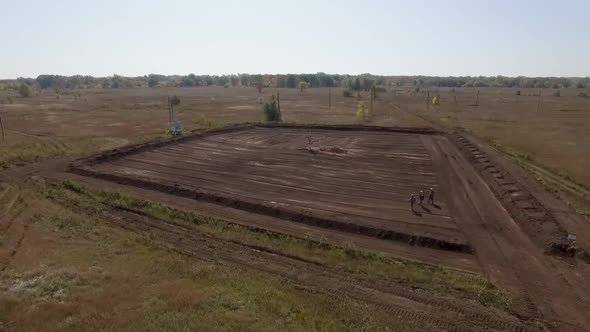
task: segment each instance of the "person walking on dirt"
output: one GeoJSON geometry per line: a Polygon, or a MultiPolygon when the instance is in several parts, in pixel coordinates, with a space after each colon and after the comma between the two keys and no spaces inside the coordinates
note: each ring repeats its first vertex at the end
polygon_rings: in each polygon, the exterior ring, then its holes
{"type": "Polygon", "coordinates": [[[428,199],[428,203],[432,205],[434,205],[434,196],[435,194],[433,188],[430,188],[428,199]]]}
{"type": "Polygon", "coordinates": [[[423,202],[425,197],[424,194],[422,190],[420,190],[419,197],[419,204],[422,208],[423,206],[423,202]]]}
{"type": "Polygon", "coordinates": [[[414,204],[416,199],[415,198],[414,194],[411,194],[409,201],[410,203],[411,209],[413,212],[414,208],[414,204]]]}

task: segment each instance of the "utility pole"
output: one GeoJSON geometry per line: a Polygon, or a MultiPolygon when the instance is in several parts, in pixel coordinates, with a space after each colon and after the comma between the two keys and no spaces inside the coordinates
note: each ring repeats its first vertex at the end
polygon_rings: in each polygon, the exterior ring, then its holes
{"type": "Polygon", "coordinates": [[[370,112],[372,115],[373,109],[373,94],[371,91],[370,104],[370,112]]]}
{"type": "Polygon", "coordinates": [[[171,99],[169,95],[167,98],[167,103],[169,114],[169,124],[171,127],[172,123],[172,118],[171,103],[171,99]]]}
{"type": "Polygon", "coordinates": [[[375,96],[376,92],[375,90],[375,86],[374,85],[371,87],[370,94],[370,113],[372,116],[373,112],[373,100],[375,96]]]}
{"type": "Polygon", "coordinates": [[[429,90],[427,90],[427,96],[426,100],[427,108],[427,112],[429,109],[430,101],[430,97],[429,90]]]}
{"type": "Polygon", "coordinates": [[[278,113],[281,113],[280,106],[280,98],[278,90],[277,93],[277,107],[278,113]]]}
{"type": "Polygon", "coordinates": [[[537,106],[536,111],[538,112],[540,109],[541,101],[542,89],[540,89],[539,92],[537,106]]]}
{"type": "Polygon", "coordinates": [[[0,116],[0,125],[2,132],[2,138],[4,142],[5,139],[5,135],[3,123],[1,115],[0,116]]]}
{"type": "Polygon", "coordinates": [[[329,109],[331,109],[331,87],[329,87],[329,109]]]}
{"type": "Polygon", "coordinates": [[[480,91],[478,90],[477,89],[476,97],[475,106],[478,106],[478,102],[479,96],[480,91]]]}

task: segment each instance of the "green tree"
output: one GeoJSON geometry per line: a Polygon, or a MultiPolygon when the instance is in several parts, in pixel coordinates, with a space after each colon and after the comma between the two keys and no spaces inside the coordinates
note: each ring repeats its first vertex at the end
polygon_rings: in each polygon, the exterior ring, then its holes
{"type": "Polygon", "coordinates": [[[264,104],[263,109],[265,116],[266,121],[271,122],[281,122],[282,118],[281,113],[278,107],[277,101],[274,95],[272,95],[264,104]]]}
{"type": "Polygon", "coordinates": [[[217,78],[216,86],[224,86],[229,85],[230,79],[229,77],[224,75],[217,78]]]}
{"type": "Polygon", "coordinates": [[[180,84],[181,87],[190,87],[195,86],[196,82],[195,80],[196,78],[194,74],[191,74],[187,76],[183,76],[181,79],[180,84]]]}
{"type": "Polygon", "coordinates": [[[362,101],[361,100],[358,104],[356,115],[358,119],[364,122],[365,121],[367,121],[369,114],[368,115],[368,110],[366,104],[362,101]]]}
{"type": "Polygon", "coordinates": [[[123,87],[124,80],[123,79],[120,75],[114,74],[112,79],[110,83],[110,87],[113,88],[119,88],[123,87]]]}
{"type": "Polygon", "coordinates": [[[360,91],[362,88],[361,81],[357,76],[352,82],[351,86],[352,90],[356,91],[360,91]]]}
{"type": "Polygon", "coordinates": [[[43,89],[49,88],[58,85],[59,81],[61,81],[62,77],[55,75],[39,75],[36,79],[37,83],[38,83],[40,88],[43,89]]]}
{"type": "Polygon", "coordinates": [[[230,82],[233,87],[234,85],[234,87],[239,85],[240,81],[238,76],[236,75],[231,75],[230,78],[230,82]]]}
{"type": "Polygon", "coordinates": [[[19,95],[24,98],[30,97],[33,93],[33,90],[30,85],[24,82],[21,82],[18,89],[19,95]]]}
{"type": "Polygon", "coordinates": [[[301,80],[298,84],[298,86],[300,93],[304,91],[304,90],[308,88],[308,84],[306,82],[302,81],[301,80]]]}
{"type": "Polygon", "coordinates": [[[178,106],[180,103],[180,98],[178,96],[174,95],[170,98],[170,102],[171,106],[178,106]]]}
{"type": "Polygon", "coordinates": [[[286,87],[289,88],[293,88],[297,87],[297,81],[298,77],[297,76],[292,74],[288,74],[286,80],[286,87]]]}
{"type": "Polygon", "coordinates": [[[101,86],[103,89],[107,89],[111,87],[111,82],[110,78],[104,78],[101,82],[101,86]]]}
{"type": "Polygon", "coordinates": [[[151,74],[150,74],[148,78],[148,86],[152,88],[157,86],[159,84],[159,80],[157,75],[151,74]]]}
{"type": "Polygon", "coordinates": [[[363,90],[368,91],[371,89],[374,84],[374,80],[370,78],[366,77],[363,77],[362,80],[362,86],[363,90]]]}
{"type": "Polygon", "coordinates": [[[353,97],[354,95],[353,91],[349,89],[344,89],[342,92],[344,97],[353,97]]]}

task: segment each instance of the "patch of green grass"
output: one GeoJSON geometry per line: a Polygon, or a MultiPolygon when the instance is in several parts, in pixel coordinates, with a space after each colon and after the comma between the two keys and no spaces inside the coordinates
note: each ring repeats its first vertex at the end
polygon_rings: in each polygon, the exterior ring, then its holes
{"type": "Polygon", "coordinates": [[[64,146],[49,144],[42,142],[38,142],[34,143],[22,143],[0,146],[0,164],[5,165],[16,162],[35,161],[47,159],[53,157],[64,155],[68,151],[64,146]]]}
{"type": "Polygon", "coordinates": [[[24,273],[17,273],[13,271],[9,271],[0,275],[0,290],[3,290],[13,295],[23,296],[28,298],[34,303],[40,303],[50,301],[61,301],[66,297],[71,288],[85,285],[86,281],[80,274],[75,271],[69,270],[54,270],[40,269],[28,271],[24,273]]]}
{"type": "MultiPolygon", "coordinates": [[[[563,171],[558,171],[549,167],[542,165],[535,159],[533,154],[525,151],[520,148],[512,146],[507,146],[502,144],[493,138],[487,137],[486,140],[499,151],[517,160],[522,167],[526,169],[531,173],[536,174],[535,170],[529,167],[525,167],[523,163],[524,162],[530,163],[550,173],[559,177],[565,181],[582,188],[590,191],[590,187],[575,178],[568,173],[563,171]]],[[[577,190],[579,189],[569,185],[573,189],[577,190]]],[[[539,178],[535,176],[537,179],[539,178]]]]}
{"type": "Polygon", "coordinates": [[[36,162],[64,156],[76,156],[84,154],[88,154],[115,148],[134,142],[138,143],[156,139],[162,137],[161,133],[151,133],[135,137],[131,141],[127,139],[118,137],[57,137],[47,136],[33,137],[33,136],[10,138],[4,144],[0,145],[0,167],[5,166],[19,162],[36,162]]]}
{"type": "Polygon", "coordinates": [[[31,226],[49,237],[61,235],[79,227],[90,233],[102,235],[57,240],[48,256],[38,257],[34,265],[13,266],[0,272],[0,325],[1,329],[31,331],[46,330],[73,331],[187,331],[204,330],[301,331],[319,330],[326,331],[367,331],[382,330],[411,331],[424,330],[419,321],[404,321],[378,308],[351,300],[333,298],[324,294],[303,291],[282,278],[200,261],[168,250],[161,245],[153,248],[147,247],[140,240],[142,236],[89,221],[92,217],[72,212],[40,197],[35,197],[45,208],[40,209],[31,226]],[[71,225],[70,229],[54,227],[54,223],[71,225]]]}
{"type": "Polygon", "coordinates": [[[326,243],[323,239],[297,238],[280,234],[257,230],[230,223],[220,219],[203,216],[190,212],[177,209],[161,204],[137,199],[119,193],[93,189],[72,181],[65,181],[60,186],[44,191],[47,196],[70,208],[90,214],[96,214],[107,208],[122,208],[140,212],[152,217],[168,222],[190,225],[197,230],[221,239],[257,247],[287,255],[295,256],[351,272],[357,279],[410,285],[443,295],[475,300],[485,305],[505,308],[509,306],[509,298],[481,275],[452,271],[441,267],[369,252],[357,248],[353,245],[337,246],[326,243]]]}

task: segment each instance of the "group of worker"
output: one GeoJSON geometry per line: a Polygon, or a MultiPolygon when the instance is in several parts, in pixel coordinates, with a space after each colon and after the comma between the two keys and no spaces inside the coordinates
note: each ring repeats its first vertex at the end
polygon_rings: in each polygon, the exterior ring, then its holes
{"type": "MultiPolygon", "coordinates": [[[[420,190],[419,194],[418,195],[418,205],[422,207],[423,207],[424,201],[425,196],[423,190],[420,190]]],[[[434,197],[435,193],[432,187],[430,189],[428,197],[428,203],[432,205],[434,205],[434,197]]],[[[411,208],[413,211],[414,209],[414,205],[416,201],[416,197],[412,193],[409,200],[411,208]]]]}

